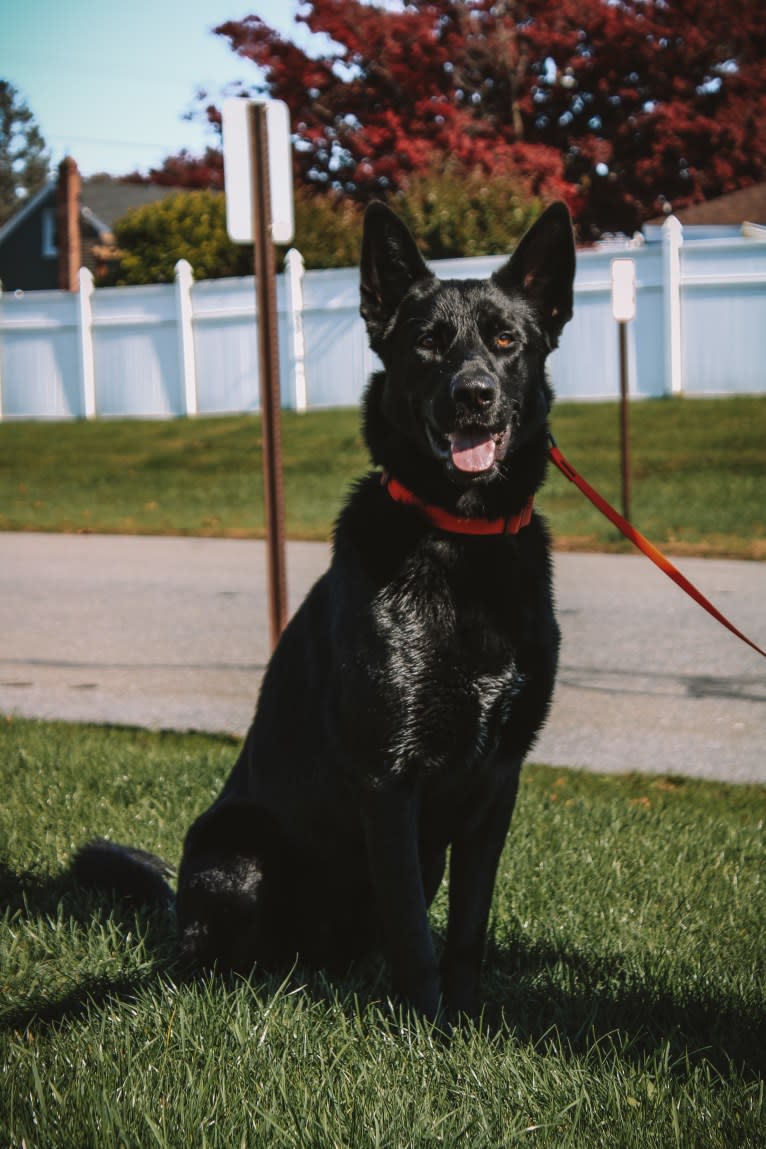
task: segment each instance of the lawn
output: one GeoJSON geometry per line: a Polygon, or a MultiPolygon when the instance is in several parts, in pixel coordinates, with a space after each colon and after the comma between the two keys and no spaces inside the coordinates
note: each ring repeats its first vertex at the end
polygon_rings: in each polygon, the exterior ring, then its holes
{"type": "MultiPolygon", "coordinates": [[[[252,537],[263,533],[260,419],[252,415],[168,421],[105,421],[89,423],[0,423],[0,530],[82,531],[252,537]]],[[[762,559],[766,557],[766,448],[766,396],[715,399],[663,399],[632,404],[633,521],[652,540],[674,552],[762,559]]],[[[284,478],[288,532],[292,537],[326,539],[350,483],[369,468],[356,409],[283,414],[284,478]]],[[[555,409],[553,424],[560,447],[585,477],[615,503],[620,500],[618,410],[614,403],[564,404],[555,409]]],[[[630,548],[570,483],[552,469],[538,505],[547,514],[558,546],[591,550],[630,548]]]]}
{"type": "MultiPolygon", "coordinates": [[[[763,1071],[766,1065],[766,864],[764,841],[766,789],[659,777],[605,776],[527,766],[496,892],[485,980],[486,1023],[446,1038],[390,1010],[384,972],[376,959],[333,981],[295,969],[283,981],[188,979],[173,965],[172,922],[163,916],[128,911],[74,888],[65,871],[73,849],[94,831],[141,845],[176,860],[186,824],[209,802],[235,758],[230,739],[4,720],[0,726],[0,885],[5,912],[0,921],[1,1144],[36,1149],[175,1146],[256,1147],[483,1147],[756,1149],[766,1143],[763,1071]]],[[[432,916],[438,938],[445,927],[446,903],[441,891],[432,916]]]]}

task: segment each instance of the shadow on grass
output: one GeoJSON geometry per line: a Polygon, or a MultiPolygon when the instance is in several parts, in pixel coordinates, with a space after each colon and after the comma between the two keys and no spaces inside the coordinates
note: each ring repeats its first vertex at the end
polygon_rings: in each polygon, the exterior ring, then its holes
{"type": "MultiPolygon", "coordinates": [[[[140,936],[151,959],[139,969],[126,975],[96,974],[82,978],[69,986],[65,993],[35,989],[21,1001],[0,1008],[0,1030],[24,1029],[34,1025],[44,1026],[77,1019],[92,1009],[116,1000],[127,1001],[133,999],[141,989],[155,981],[160,974],[173,970],[174,918],[168,911],[137,910],[123,905],[107,895],[85,892],[76,887],[68,870],[48,876],[33,870],[15,871],[0,859],[0,914],[8,915],[15,922],[65,924],[85,929],[112,921],[121,936],[140,936]]],[[[6,988],[6,1002],[10,996],[6,988]]]]}
{"type": "Polygon", "coordinates": [[[26,908],[39,915],[55,913],[56,908],[62,897],[71,886],[71,881],[66,871],[56,875],[41,874],[33,870],[17,871],[11,868],[5,860],[0,860],[0,912],[11,911],[20,911],[26,908]]]}
{"type": "MultiPolygon", "coordinates": [[[[490,938],[485,965],[487,1000],[483,1028],[493,1039],[503,1032],[517,1040],[578,1055],[601,1041],[616,1041],[622,1055],[641,1060],[666,1047],[677,1064],[707,1062],[723,1074],[733,1065],[747,1073],[766,1073],[766,1003],[744,1003],[733,994],[721,994],[714,978],[700,984],[692,978],[674,988],[637,955],[629,960],[622,956],[571,952],[519,940],[503,945],[490,938]]],[[[2,1011],[0,1028],[21,1029],[70,1021],[113,1001],[130,1001],[164,974],[180,985],[197,979],[198,972],[181,966],[174,956],[175,929],[172,912],[129,910],[107,896],[78,890],[68,870],[49,877],[30,871],[16,872],[0,861],[0,909],[23,918],[65,920],[83,927],[110,920],[122,935],[141,933],[150,961],[129,975],[84,977],[63,994],[37,992],[2,1011]]],[[[288,978],[291,989],[299,987],[313,999],[354,1012],[387,999],[387,980],[381,958],[373,954],[340,977],[296,967],[288,978]]],[[[258,978],[259,996],[267,999],[285,984],[284,973],[258,978]]],[[[242,980],[219,977],[223,989],[242,980]]]]}
{"type": "Polygon", "coordinates": [[[744,1002],[734,991],[728,992],[714,976],[701,983],[695,978],[676,974],[676,985],[637,954],[628,959],[621,955],[574,952],[520,941],[508,946],[489,945],[485,967],[488,985],[487,1016],[490,1026],[507,1025],[518,1039],[538,1043],[553,1031],[575,1054],[606,1038],[617,1037],[630,1051],[637,1060],[667,1045],[672,1056],[693,1062],[706,1061],[725,1074],[732,1063],[746,1072],[766,1073],[766,1002],[744,1002]]]}

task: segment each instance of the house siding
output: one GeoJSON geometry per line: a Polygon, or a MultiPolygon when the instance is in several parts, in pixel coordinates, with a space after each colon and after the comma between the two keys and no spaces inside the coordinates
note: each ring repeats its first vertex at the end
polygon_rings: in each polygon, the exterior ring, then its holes
{"type": "Polygon", "coordinates": [[[0,281],[4,292],[44,290],[56,289],[57,284],[57,257],[43,255],[43,214],[55,206],[55,199],[52,193],[8,236],[0,247],[0,281]]]}

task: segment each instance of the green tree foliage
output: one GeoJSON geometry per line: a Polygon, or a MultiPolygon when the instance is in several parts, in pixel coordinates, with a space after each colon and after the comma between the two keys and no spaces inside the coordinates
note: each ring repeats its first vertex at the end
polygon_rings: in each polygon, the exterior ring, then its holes
{"type": "MultiPolygon", "coordinates": [[[[488,176],[477,169],[467,173],[449,162],[445,167],[438,165],[408,179],[400,190],[388,197],[391,205],[411,227],[426,258],[437,259],[508,252],[541,210],[541,202],[528,196],[511,177],[500,173],[488,176]]],[[[182,192],[130,212],[114,225],[122,260],[109,282],[120,285],[173,281],[176,261],[188,259],[198,279],[252,274],[252,248],[233,244],[226,233],[224,196],[217,192],[203,190],[182,192]]],[[[302,255],[307,269],[349,267],[358,263],[361,240],[363,206],[339,192],[321,193],[299,186],[295,195],[295,235],[292,244],[302,255]]],[[[279,249],[277,262],[280,267],[286,249],[279,249]]]]}
{"type": "Polygon", "coordinates": [[[507,253],[541,211],[541,201],[529,196],[510,175],[501,173],[488,175],[478,168],[465,172],[449,161],[445,167],[435,166],[406,180],[401,191],[389,200],[414,233],[426,258],[437,259],[507,253]]]}
{"type": "Polygon", "coordinates": [[[184,258],[191,264],[197,279],[216,278],[249,274],[252,269],[252,256],[250,249],[233,243],[227,236],[225,222],[225,199],[220,193],[201,190],[180,193],[129,212],[114,224],[114,232],[121,255],[120,265],[110,281],[118,285],[172,282],[176,262],[184,258]]]}
{"type": "Polygon", "coordinates": [[[0,80],[0,226],[22,207],[27,199],[41,188],[48,176],[50,157],[44,140],[32,112],[15,87],[6,80],[0,80]]]}
{"type": "MultiPolygon", "coordinates": [[[[234,244],[227,235],[224,196],[216,191],[200,190],[177,193],[157,202],[132,210],[115,223],[114,232],[120,253],[120,263],[107,281],[111,286],[172,282],[177,261],[184,258],[190,263],[197,279],[218,278],[253,274],[252,246],[234,244]]],[[[301,252],[308,268],[351,266],[358,260],[361,231],[361,211],[358,205],[342,197],[318,196],[308,190],[298,189],[295,202],[296,233],[292,245],[301,252]]],[[[282,261],[286,248],[278,251],[278,266],[282,261]]]]}
{"type": "Polygon", "coordinates": [[[359,204],[338,192],[322,194],[299,187],[295,196],[295,237],[292,245],[301,253],[307,268],[353,267],[358,262],[361,242],[362,222],[362,210],[359,204]]]}

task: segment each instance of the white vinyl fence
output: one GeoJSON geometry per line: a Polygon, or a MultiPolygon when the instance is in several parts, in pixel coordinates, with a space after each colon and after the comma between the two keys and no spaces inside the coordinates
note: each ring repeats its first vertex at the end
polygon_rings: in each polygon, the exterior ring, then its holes
{"type": "MultiPolygon", "coordinates": [[[[48,292],[0,295],[0,416],[9,419],[123,417],[154,417],[256,411],[259,401],[254,292],[252,278],[194,282],[191,268],[182,260],[173,285],[94,289],[89,272],[80,272],[80,293],[48,292]]],[[[558,399],[613,398],[618,394],[618,339],[611,313],[610,267],[612,258],[630,256],[636,263],[637,313],[629,328],[630,387],[634,396],[699,395],[766,392],[766,243],[744,238],[684,241],[681,226],[672,216],[662,228],[662,242],[619,250],[599,249],[578,253],[574,316],[549,364],[558,399]]],[[[358,309],[358,270],[303,271],[301,256],[292,251],[278,283],[282,403],[296,409],[356,405],[376,361],[368,348],[358,309]]],[[[443,278],[484,277],[503,262],[503,256],[434,263],[434,270],[443,278]]]]}

